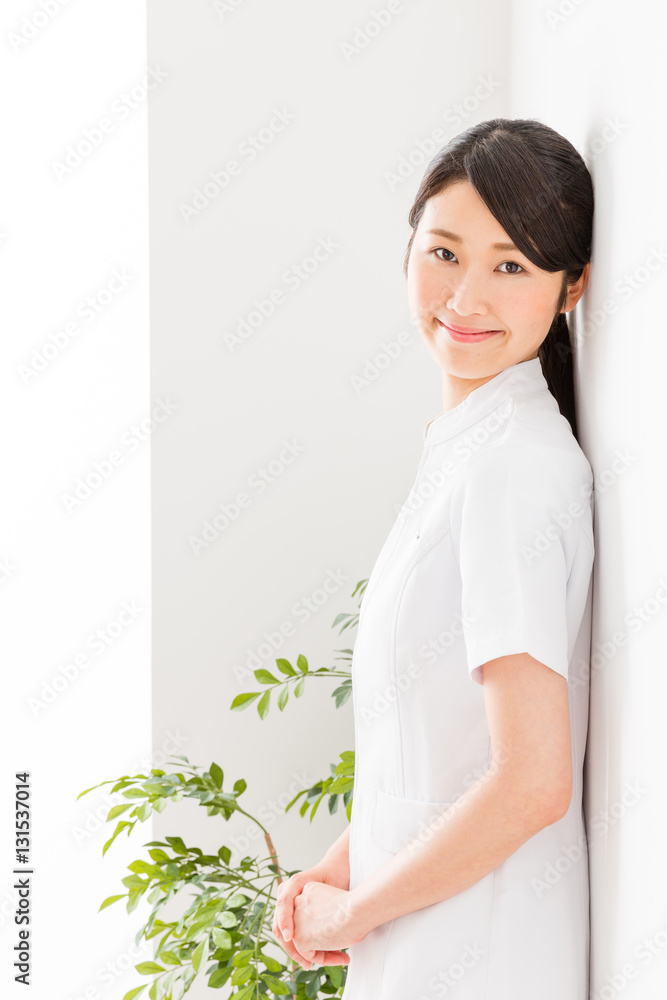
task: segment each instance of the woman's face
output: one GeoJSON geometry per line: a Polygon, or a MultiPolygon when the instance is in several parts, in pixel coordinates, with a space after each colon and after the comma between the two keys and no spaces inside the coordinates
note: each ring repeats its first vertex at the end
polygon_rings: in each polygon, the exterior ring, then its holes
{"type": "MultiPolygon", "coordinates": [[[[442,370],[455,377],[473,379],[493,375],[516,363],[537,357],[537,350],[547,334],[555,314],[564,273],[540,270],[515,248],[493,246],[497,244],[511,244],[511,240],[468,181],[456,181],[427,201],[415,233],[407,268],[408,299],[412,318],[421,331],[431,354],[442,370]],[[485,339],[449,332],[446,324],[478,331],[498,331],[485,339]]],[[[569,294],[564,311],[571,309],[583,290],[583,284],[577,296],[569,294]]]]}

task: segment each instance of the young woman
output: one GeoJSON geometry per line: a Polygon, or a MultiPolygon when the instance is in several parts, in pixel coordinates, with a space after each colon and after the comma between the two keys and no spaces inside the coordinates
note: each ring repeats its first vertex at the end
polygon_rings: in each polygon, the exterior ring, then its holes
{"type": "Polygon", "coordinates": [[[566,317],[584,292],[590,268],[593,207],[593,182],[581,157],[568,140],[537,120],[494,119],[474,126],[451,141],[430,163],[409,215],[412,232],[404,265],[412,315],[442,376],[443,412],[426,425],[417,478],[375,564],[363,597],[352,666],[356,743],[355,785],[351,824],[316,867],[295,875],[280,887],[273,932],[288,952],[304,965],[349,963],[344,1000],[429,1000],[443,996],[475,1000],[587,1000],[589,931],[587,847],[582,802],[582,775],[587,726],[593,558],[592,469],[576,439],[572,353],[566,317]]]}

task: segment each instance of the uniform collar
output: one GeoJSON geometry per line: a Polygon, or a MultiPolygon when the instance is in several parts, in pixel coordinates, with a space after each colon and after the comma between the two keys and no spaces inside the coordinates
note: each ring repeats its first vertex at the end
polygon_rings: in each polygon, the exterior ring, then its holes
{"type": "Polygon", "coordinates": [[[470,392],[464,400],[453,408],[440,414],[424,426],[423,437],[424,447],[449,439],[462,430],[476,422],[511,396],[543,390],[548,390],[548,384],[542,370],[540,358],[536,357],[510,366],[470,392]]]}

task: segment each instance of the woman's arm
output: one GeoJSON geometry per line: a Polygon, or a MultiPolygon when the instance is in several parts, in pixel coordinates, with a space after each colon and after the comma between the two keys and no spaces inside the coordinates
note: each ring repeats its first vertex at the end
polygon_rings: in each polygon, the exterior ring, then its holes
{"type": "Polygon", "coordinates": [[[572,764],[568,693],[566,678],[526,653],[503,656],[484,664],[484,696],[493,752],[490,769],[428,828],[349,892],[352,926],[364,936],[379,924],[460,893],[491,872],[531,837],[566,814],[572,796],[572,764]]]}
{"type": "Polygon", "coordinates": [[[349,823],[342,833],[326,852],[320,864],[322,866],[327,867],[331,866],[341,873],[341,877],[341,888],[348,889],[349,885],[350,870],[349,865],[349,844],[351,825],[349,823]]]}

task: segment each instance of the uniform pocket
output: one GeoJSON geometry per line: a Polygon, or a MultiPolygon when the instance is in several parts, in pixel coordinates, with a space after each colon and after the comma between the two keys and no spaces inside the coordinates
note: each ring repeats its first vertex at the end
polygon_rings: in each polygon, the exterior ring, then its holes
{"type": "Polygon", "coordinates": [[[408,799],[392,795],[378,788],[376,791],[371,824],[371,839],[379,847],[391,853],[396,853],[404,848],[411,840],[421,837],[426,840],[430,835],[425,832],[430,823],[447,810],[454,803],[441,801],[424,801],[408,799]]]}

